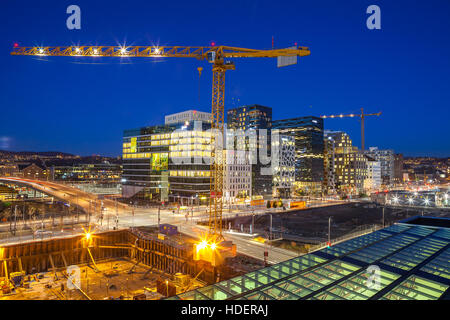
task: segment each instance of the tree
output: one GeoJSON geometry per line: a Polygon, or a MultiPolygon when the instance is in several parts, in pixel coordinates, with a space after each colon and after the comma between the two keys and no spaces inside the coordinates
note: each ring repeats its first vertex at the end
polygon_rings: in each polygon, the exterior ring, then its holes
{"type": "Polygon", "coordinates": [[[277,208],[277,201],[274,201],[273,204],[273,208],[277,208]]]}
{"type": "Polygon", "coordinates": [[[267,202],[267,208],[271,208],[271,203],[269,199],[267,202]]]}

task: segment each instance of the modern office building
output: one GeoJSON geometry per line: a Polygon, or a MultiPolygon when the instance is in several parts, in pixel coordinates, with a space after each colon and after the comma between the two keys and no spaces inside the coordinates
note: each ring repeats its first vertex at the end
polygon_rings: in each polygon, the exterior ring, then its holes
{"type": "Polygon", "coordinates": [[[404,161],[403,154],[395,154],[394,157],[394,184],[399,184],[403,183],[403,179],[404,161]]]}
{"type": "Polygon", "coordinates": [[[121,165],[108,163],[88,164],[82,164],[71,166],[52,166],[50,170],[52,180],[57,181],[64,181],[79,182],[83,181],[107,183],[119,183],[121,178],[122,169],[121,165]]]}
{"type": "Polygon", "coordinates": [[[367,158],[357,147],[353,146],[350,137],[345,132],[335,131],[326,131],[325,134],[326,138],[334,142],[334,174],[336,190],[343,194],[357,194],[364,191],[364,182],[367,177],[367,158]]]}
{"type": "Polygon", "coordinates": [[[365,154],[379,161],[380,161],[381,167],[382,185],[388,186],[394,183],[394,150],[382,150],[375,147],[370,147],[369,150],[365,150],[365,154]]]}
{"type": "Polygon", "coordinates": [[[252,175],[250,160],[248,151],[228,150],[224,150],[224,157],[225,161],[224,168],[223,191],[224,199],[225,203],[235,203],[237,199],[244,199],[251,196],[251,173],[252,175]]]}
{"type": "Polygon", "coordinates": [[[272,137],[272,157],[273,179],[273,196],[276,197],[289,198],[295,181],[295,139],[291,136],[279,135],[277,130],[273,130],[274,135],[272,137]]]}
{"type": "Polygon", "coordinates": [[[211,113],[194,110],[190,110],[182,112],[165,116],[165,125],[169,125],[189,122],[198,121],[204,122],[207,123],[211,123],[211,113]]]}
{"type": "Polygon", "coordinates": [[[169,147],[171,144],[171,133],[176,129],[171,126],[153,126],[135,129],[125,130],[123,138],[123,161],[122,184],[122,192],[124,197],[128,198],[132,197],[139,200],[156,201],[168,201],[169,188],[168,173],[168,167],[169,147]]]}
{"type": "Polygon", "coordinates": [[[324,169],[323,190],[324,194],[333,195],[337,193],[336,187],[335,166],[335,143],[334,139],[330,136],[324,138],[324,169]]]}
{"type": "Polygon", "coordinates": [[[311,116],[272,121],[272,129],[278,129],[281,135],[289,135],[294,137],[295,141],[296,160],[295,167],[295,185],[296,189],[309,193],[321,193],[324,176],[324,138],[323,119],[318,117],[311,116]]]}
{"type": "Polygon", "coordinates": [[[232,109],[227,111],[227,148],[232,148],[236,150],[242,150],[249,151],[252,165],[252,196],[257,195],[270,195],[272,192],[272,175],[266,171],[271,166],[266,160],[270,161],[271,154],[270,152],[271,144],[272,108],[259,105],[249,105],[232,109]],[[233,139],[233,143],[229,141],[229,137],[235,135],[244,135],[245,139],[233,139]],[[262,153],[266,159],[261,158],[262,153]]]}
{"type": "MultiPolygon", "coordinates": [[[[183,204],[206,203],[209,197],[210,185],[211,137],[210,122],[184,120],[182,116],[176,121],[169,115],[171,123],[167,125],[146,127],[125,131],[123,141],[123,170],[122,179],[124,197],[133,197],[150,201],[175,201],[183,204]]],[[[193,114],[194,110],[187,113],[193,114]]]]}
{"type": "Polygon", "coordinates": [[[365,192],[369,194],[373,192],[375,192],[379,189],[380,189],[382,183],[381,174],[381,165],[379,161],[366,155],[367,161],[367,173],[366,178],[364,181],[364,188],[365,192]]]}

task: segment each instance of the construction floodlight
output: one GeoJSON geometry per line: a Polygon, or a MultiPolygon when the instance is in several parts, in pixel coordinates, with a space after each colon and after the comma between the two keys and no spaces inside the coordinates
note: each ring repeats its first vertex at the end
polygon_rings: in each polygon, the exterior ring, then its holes
{"type": "MultiPolygon", "coordinates": [[[[293,55],[295,56],[278,56],[277,59],[277,66],[278,68],[287,66],[297,64],[297,55],[293,55]]],[[[298,49],[296,48],[298,47],[295,46],[287,48],[288,49],[298,49]]]]}

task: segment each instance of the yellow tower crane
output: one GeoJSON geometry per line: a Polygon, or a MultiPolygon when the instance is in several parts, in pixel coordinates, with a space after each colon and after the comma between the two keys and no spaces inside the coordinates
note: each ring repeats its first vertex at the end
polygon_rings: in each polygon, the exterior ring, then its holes
{"type": "MultiPolygon", "coordinates": [[[[211,125],[217,137],[221,134],[223,138],[224,120],[225,86],[225,75],[226,71],[235,69],[235,64],[228,59],[237,58],[273,58],[294,59],[296,63],[296,58],[310,55],[310,48],[297,46],[283,49],[262,50],[224,46],[195,47],[187,46],[94,46],[22,47],[15,45],[10,55],[51,56],[90,57],[123,57],[130,58],[134,57],[153,58],[157,57],[194,58],[201,60],[206,60],[212,64],[213,77],[212,94],[212,121],[211,125]]],[[[213,138],[210,188],[209,241],[216,243],[222,239],[222,215],[223,205],[222,201],[223,179],[223,147],[218,139],[213,138]]]]}
{"type": "Polygon", "coordinates": [[[382,112],[375,113],[365,114],[363,108],[361,108],[361,113],[359,114],[346,114],[322,116],[320,117],[324,119],[329,118],[335,118],[354,117],[359,117],[361,120],[361,150],[364,151],[365,149],[365,125],[364,120],[365,122],[365,117],[370,116],[380,116],[382,112]]]}

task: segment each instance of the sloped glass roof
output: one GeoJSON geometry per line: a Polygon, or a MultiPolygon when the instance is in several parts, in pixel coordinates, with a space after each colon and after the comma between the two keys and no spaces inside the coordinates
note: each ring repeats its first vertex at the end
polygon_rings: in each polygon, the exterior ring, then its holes
{"type": "Polygon", "coordinates": [[[347,299],[355,300],[374,299],[448,299],[450,295],[450,230],[446,228],[398,223],[387,228],[346,241],[284,262],[169,298],[173,300],[187,300],[208,299],[221,300],[228,299],[251,300],[287,300],[310,299],[314,300],[347,299]],[[373,267],[378,271],[374,278],[373,267]]]}

